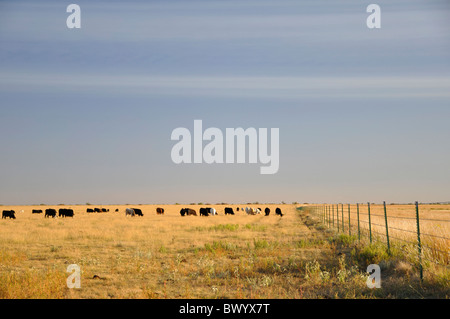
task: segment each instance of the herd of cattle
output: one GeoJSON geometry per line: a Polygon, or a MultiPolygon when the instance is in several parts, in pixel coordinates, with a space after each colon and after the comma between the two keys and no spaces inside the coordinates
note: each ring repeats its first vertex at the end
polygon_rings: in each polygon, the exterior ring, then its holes
{"type": "MultiPolygon", "coordinates": [[[[73,209],[68,209],[62,208],[58,210],[50,208],[45,210],[45,218],[53,218],[60,217],[64,218],[69,217],[74,217],[74,213],[73,209]]],[[[248,215],[257,215],[262,214],[262,208],[253,208],[249,207],[243,208],[238,208],[235,210],[244,212],[248,215]]],[[[213,216],[218,215],[217,209],[206,207],[208,208],[199,208],[199,216],[213,216]]],[[[143,217],[144,215],[141,209],[133,208],[126,208],[125,212],[125,216],[128,216],[132,217],[139,216],[143,217]]],[[[183,208],[179,211],[181,216],[197,216],[197,211],[190,208],[183,208]]],[[[4,210],[2,213],[2,219],[16,219],[15,212],[14,210],[4,210]]],[[[109,209],[101,208],[87,208],[86,213],[104,213],[109,212],[109,209]]],[[[235,215],[233,208],[227,206],[224,210],[224,215],[235,215]]],[[[157,215],[164,215],[164,208],[157,208],[156,211],[157,215]]],[[[276,208],[275,213],[278,216],[283,217],[283,214],[280,208],[276,208]]],[[[33,209],[31,214],[42,214],[44,211],[33,209]]],[[[270,216],[271,210],[267,207],[264,211],[265,216],[270,216]]],[[[119,208],[114,211],[119,213],[119,208]]]]}

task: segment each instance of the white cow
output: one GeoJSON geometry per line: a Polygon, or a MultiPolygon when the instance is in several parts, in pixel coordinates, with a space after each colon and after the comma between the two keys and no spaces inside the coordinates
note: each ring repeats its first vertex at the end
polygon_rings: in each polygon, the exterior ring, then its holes
{"type": "Polygon", "coordinates": [[[246,210],[247,215],[254,215],[259,214],[260,212],[260,210],[259,209],[249,208],[251,207],[246,207],[245,212],[246,210]],[[259,210],[259,213],[258,212],[259,210]]]}
{"type": "Polygon", "coordinates": [[[217,211],[213,208],[210,208],[210,214],[214,216],[217,215],[217,211]]]}
{"type": "Polygon", "coordinates": [[[128,208],[126,210],[126,216],[131,215],[129,216],[134,217],[135,215],[135,211],[133,209],[129,208],[128,208]]]}

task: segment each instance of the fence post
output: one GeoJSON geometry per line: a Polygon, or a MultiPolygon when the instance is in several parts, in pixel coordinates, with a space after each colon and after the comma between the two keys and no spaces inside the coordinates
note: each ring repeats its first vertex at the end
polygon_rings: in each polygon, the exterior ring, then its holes
{"type": "Polygon", "coordinates": [[[369,226],[369,232],[370,244],[372,244],[372,237],[371,222],[370,207],[370,202],[368,202],[368,210],[369,226]]]}
{"type": "Polygon", "coordinates": [[[342,230],[343,234],[345,232],[344,217],[344,204],[341,204],[341,208],[342,220],[342,230]]]}
{"type": "Polygon", "coordinates": [[[322,204],[322,207],[320,209],[320,219],[323,221],[321,222],[325,224],[325,219],[324,208],[324,204],[322,204]]]}
{"type": "Polygon", "coordinates": [[[358,230],[358,238],[359,242],[361,240],[360,227],[359,209],[359,203],[357,203],[357,214],[358,230]]]}
{"type": "Polygon", "coordinates": [[[331,227],[331,209],[329,205],[328,208],[328,226],[331,227]]]}
{"type": "Polygon", "coordinates": [[[336,209],[337,215],[336,213],[337,221],[337,230],[339,234],[339,204],[336,205],[336,209]]]}
{"type": "Polygon", "coordinates": [[[329,228],[331,224],[330,208],[329,204],[327,207],[327,222],[329,228]]]}
{"type": "Polygon", "coordinates": [[[420,278],[422,282],[423,280],[423,275],[422,256],[422,249],[420,233],[419,213],[419,204],[416,200],[415,206],[416,204],[416,215],[417,227],[418,245],[418,252],[419,264],[420,278]]]}
{"type": "Polygon", "coordinates": [[[388,250],[388,254],[391,255],[390,246],[389,234],[388,227],[388,223],[387,214],[386,203],[385,201],[383,202],[384,208],[385,222],[386,230],[387,244],[388,250]]]}
{"type": "Polygon", "coordinates": [[[324,222],[325,225],[326,217],[326,205],[325,203],[322,209],[322,211],[324,222]]]}
{"type": "Polygon", "coordinates": [[[334,229],[334,204],[332,204],[332,212],[331,210],[332,214],[332,226],[334,229]]]}
{"type": "Polygon", "coordinates": [[[351,214],[351,211],[350,204],[348,204],[348,210],[349,226],[349,236],[351,236],[351,216],[350,218],[351,214]]]}

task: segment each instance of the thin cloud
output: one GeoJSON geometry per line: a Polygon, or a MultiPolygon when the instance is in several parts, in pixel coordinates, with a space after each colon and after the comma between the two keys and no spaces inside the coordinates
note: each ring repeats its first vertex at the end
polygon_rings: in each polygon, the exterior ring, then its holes
{"type": "Polygon", "coordinates": [[[119,94],[167,95],[190,96],[225,96],[263,98],[267,97],[286,98],[316,97],[321,98],[325,97],[336,98],[343,97],[378,98],[397,97],[395,98],[427,97],[446,98],[450,97],[450,77],[443,76],[439,77],[360,77],[356,76],[342,77],[252,77],[168,76],[108,75],[16,74],[4,74],[0,74],[0,83],[3,90],[13,91],[62,90],[83,93],[106,93],[112,90],[119,94]]]}

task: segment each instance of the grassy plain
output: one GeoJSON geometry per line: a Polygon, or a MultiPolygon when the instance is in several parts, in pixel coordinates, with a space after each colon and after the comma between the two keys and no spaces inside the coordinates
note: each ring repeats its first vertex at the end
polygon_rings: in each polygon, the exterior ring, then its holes
{"type": "Polygon", "coordinates": [[[0,298],[153,298],[238,298],[296,298],[449,298],[448,272],[441,278],[427,277],[423,283],[418,279],[416,269],[408,263],[402,253],[386,256],[384,248],[375,245],[362,247],[353,236],[336,234],[319,223],[308,207],[298,211],[294,205],[259,205],[254,207],[271,208],[270,216],[259,215],[250,216],[238,211],[235,216],[224,216],[224,207],[229,206],[235,208],[247,205],[212,205],[219,212],[218,216],[203,217],[195,216],[181,217],[179,213],[181,207],[200,208],[196,205],[140,205],[135,207],[142,209],[144,217],[126,217],[124,211],[127,206],[102,206],[111,209],[109,213],[87,214],[85,208],[96,206],[54,206],[74,209],[76,217],[48,219],[31,213],[32,209],[44,209],[48,206],[2,206],[0,209],[15,209],[17,220],[0,219],[0,298]],[[383,263],[383,289],[371,290],[366,285],[368,263],[383,263]],[[82,270],[81,289],[67,289],[67,267],[72,264],[78,264],[82,270]],[[276,207],[281,207],[285,215],[281,219],[273,213],[276,207]],[[165,215],[157,215],[155,207],[164,207],[165,215]]]}

